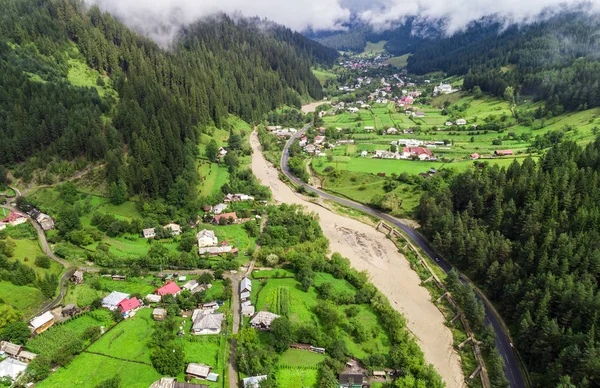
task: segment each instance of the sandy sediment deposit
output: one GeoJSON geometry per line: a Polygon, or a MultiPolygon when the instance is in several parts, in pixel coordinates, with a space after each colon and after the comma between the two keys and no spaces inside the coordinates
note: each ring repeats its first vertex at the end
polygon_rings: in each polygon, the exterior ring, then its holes
{"type": "Polygon", "coordinates": [[[399,253],[394,244],[374,228],[353,219],[342,216],[303,199],[278,178],[278,171],[263,157],[257,135],[254,131],[251,136],[251,144],[253,149],[252,170],[262,184],[270,187],[274,198],[278,203],[299,204],[305,206],[309,211],[317,213],[325,236],[329,239],[332,252],[338,252],[349,259],[355,269],[367,271],[373,284],[389,299],[392,305],[406,317],[409,329],[415,334],[428,362],[432,364],[440,374],[448,387],[461,387],[465,385],[459,357],[453,347],[453,340],[451,332],[444,324],[444,317],[434,305],[427,290],[420,286],[420,278],[410,267],[409,262],[399,253]]]}

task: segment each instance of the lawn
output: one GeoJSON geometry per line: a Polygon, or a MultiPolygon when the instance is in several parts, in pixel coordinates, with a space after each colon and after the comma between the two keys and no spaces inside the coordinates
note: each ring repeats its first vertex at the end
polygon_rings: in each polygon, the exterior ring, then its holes
{"type": "Polygon", "coordinates": [[[135,316],[123,321],[114,327],[99,340],[93,344],[88,349],[89,352],[99,353],[104,355],[116,357],[123,359],[150,364],[150,350],[147,346],[147,341],[152,333],[154,328],[154,321],[152,317],[152,309],[148,308],[144,308],[137,311],[135,316]]]}
{"type": "Polygon", "coordinates": [[[313,73],[323,86],[324,86],[327,80],[333,80],[337,79],[337,75],[334,73],[325,70],[321,70],[313,69],[312,71],[313,73]]]}
{"type": "Polygon", "coordinates": [[[34,309],[42,304],[45,299],[41,291],[37,288],[26,286],[18,286],[6,281],[0,281],[0,297],[5,303],[14,307],[21,311],[23,314],[27,315],[34,309]]]}
{"type": "Polygon", "coordinates": [[[297,368],[291,369],[280,367],[277,373],[277,384],[279,387],[294,388],[317,387],[318,377],[318,369],[303,369],[297,368]]]}
{"type": "Polygon", "coordinates": [[[121,281],[113,280],[108,277],[100,277],[101,288],[109,292],[116,291],[140,295],[143,297],[152,292],[162,285],[162,281],[152,276],[136,278],[132,277],[127,279],[126,281],[121,281]]]}
{"type": "Polygon", "coordinates": [[[198,231],[205,229],[210,230],[214,230],[219,242],[227,241],[231,245],[237,248],[240,252],[240,257],[243,257],[243,253],[246,251],[255,249],[257,238],[255,237],[250,237],[246,231],[243,224],[222,225],[202,224],[198,227],[198,231]]]}
{"type": "Polygon", "coordinates": [[[199,163],[198,170],[200,177],[200,182],[198,186],[198,189],[201,196],[209,196],[220,193],[222,185],[228,182],[229,174],[225,166],[209,162],[205,160],[201,160],[199,163]]]}
{"type": "Polygon", "coordinates": [[[267,270],[255,270],[252,272],[252,276],[254,279],[267,278],[291,278],[295,277],[295,272],[290,270],[278,268],[277,269],[267,270]]]}
{"type": "Polygon", "coordinates": [[[82,353],[73,360],[68,366],[60,368],[48,378],[36,386],[42,388],[65,387],[93,387],[100,383],[117,375],[121,377],[121,383],[123,387],[134,388],[147,388],[155,381],[159,380],[162,376],[150,365],[130,362],[119,360],[104,356],[86,353],[82,353]]]}
{"type": "Polygon", "coordinates": [[[383,40],[382,41],[374,42],[367,42],[367,43],[363,51],[360,55],[368,55],[377,54],[381,53],[385,51],[384,46],[387,42],[388,41],[383,40]]]}
{"type": "Polygon", "coordinates": [[[281,366],[282,365],[295,367],[296,366],[312,367],[316,366],[326,359],[326,355],[299,349],[287,349],[282,355],[279,362],[281,366]]]}
{"type": "Polygon", "coordinates": [[[404,68],[407,66],[408,58],[409,58],[411,54],[406,54],[404,55],[390,58],[385,62],[390,64],[393,66],[400,68],[404,68]]]}
{"type": "Polygon", "coordinates": [[[287,289],[289,304],[288,308],[289,310],[288,317],[293,322],[309,322],[316,319],[312,310],[318,303],[316,292],[312,286],[307,293],[300,288],[300,284],[294,279],[270,279],[259,292],[252,292],[252,298],[257,298],[256,307],[256,311],[266,310],[276,312],[280,308],[276,303],[279,299],[280,289],[287,289]]]}
{"type": "Polygon", "coordinates": [[[35,270],[36,274],[39,276],[43,276],[46,274],[54,274],[58,275],[62,272],[63,268],[60,264],[50,259],[50,268],[48,269],[42,268],[35,265],[35,258],[39,255],[44,255],[40,248],[37,240],[27,239],[15,239],[14,241],[16,245],[15,251],[13,257],[8,260],[16,260],[35,270]]]}
{"type": "MultiPolygon", "coordinates": [[[[72,85],[80,87],[95,88],[100,96],[100,97],[104,97],[108,94],[116,97],[116,91],[107,85],[109,85],[110,81],[109,77],[103,76],[97,71],[92,69],[81,59],[77,59],[69,58],[68,63],[69,65],[69,69],[67,78],[72,85]],[[98,85],[97,81],[100,77],[104,82],[105,86],[98,85]]],[[[79,55],[78,48],[74,45],[72,45],[70,49],[79,55]]]]}
{"type": "Polygon", "coordinates": [[[64,299],[63,302],[65,305],[70,304],[75,304],[79,307],[89,306],[96,299],[100,297],[105,296],[106,292],[99,291],[92,288],[86,284],[74,285],[70,284],[64,299]]]}

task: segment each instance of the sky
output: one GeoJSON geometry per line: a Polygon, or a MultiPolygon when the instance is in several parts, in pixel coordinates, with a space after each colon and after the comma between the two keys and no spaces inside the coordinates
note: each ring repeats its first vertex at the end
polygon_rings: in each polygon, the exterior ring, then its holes
{"type": "Polygon", "coordinates": [[[591,10],[596,11],[600,10],[600,0],[512,0],[305,0],[84,0],[118,17],[130,26],[164,44],[173,38],[180,27],[201,18],[220,12],[231,14],[239,14],[249,17],[257,16],[269,19],[298,31],[310,28],[314,30],[344,30],[343,24],[353,17],[371,24],[376,30],[383,30],[410,16],[416,16],[424,20],[441,23],[448,34],[461,30],[470,22],[485,16],[494,15],[507,23],[525,23],[537,20],[542,12],[548,15],[560,10],[572,8],[583,3],[591,10]]]}

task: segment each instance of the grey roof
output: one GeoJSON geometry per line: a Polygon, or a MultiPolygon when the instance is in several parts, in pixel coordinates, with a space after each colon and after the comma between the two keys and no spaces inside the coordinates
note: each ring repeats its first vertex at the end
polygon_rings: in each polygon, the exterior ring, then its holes
{"type": "Polygon", "coordinates": [[[259,311],[251,320],[250,322],[252,326],[259,325],[270,326],[273,320],[280,317],[280,316],[271,312],[265,311],[259,311]]]}
{"type": "Polygon", "coordinates": [[[20,352],[18,357],[27,360],[32,360],[38,356],[39,355],[28,351],[23,351],[21,352],[20,352]]]}
{"type": "Polygon", "coordinates": [[[240,293],[244,291],[244,290],[249,291],[251,291],[252,287],[252,285],[250,279],[246,277],[245,277],[241,280],[240,285],[240,293]]]}
{"type": "Polygon", "coordinates": [[[27,364],[12,358],[5,358],[0,364],[0,377],[8,376],[14,380],[27,368],[27,364]]]}
{"type": "Polygon", "coordinates": [[[186,369],[186,374],[190,374],[204,378],[208,376],[212,367],[203,364],[191,363],[190,363],[186,369]]]}
{"type": "Polygon", "coordinates": [[[223,319],[224,319],[224,314],[222,313],[204,314],[195,312],[193,318],[194,322],[192,328],[193,331],[198,331],[207,330],[216,331],[220,332],[223,319]]]}
{"type": "Polygon", "coordinates": [[[114,291],[111,293],[102,300],[102,305],[105,306],[117,306],[122,300],[127,299],[130,295],[128,294],[116,291],[114,291]]]}
{"type": "Polygon", "coordinates": [[[3,351],[12,356],[16,356],[19,352],[21,350],[21,346],[7,341],[4,341],[0,342],[0,350],[3,351]]]}
{"type": "Polygon", "coordinates": [[[267,375],[262,375],[258,376],[254,376],[246,378],[243,379],[243,387],[246,388],[258,388],[261,381],[267,379],[267,375]]]}

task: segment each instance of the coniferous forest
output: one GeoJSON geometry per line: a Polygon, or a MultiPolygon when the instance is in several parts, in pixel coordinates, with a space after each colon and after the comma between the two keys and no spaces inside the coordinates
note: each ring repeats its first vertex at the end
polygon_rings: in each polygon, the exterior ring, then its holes
{"type": "Polygon", "coordinates": [[[600,139],[583,148],[572,142],[565,142],[554,146],[537,162],[527,158],[521,165],[515,161],[509,168],[487,167],[469,170],[460,174],[434,178],[422,198],[419,209],[424,234],[432,241],[436,249],[478,283],[499,308],[513,335],[536,387],[595,387],[600,383],[600,294],[598,288],[600,275],[600,139]]]}
{"type": "Polygon", "coordinates": [[[337,53],[283,27],[271,24],[267,28],[258,20],[234,20],[224,15],[200,21],[184,30],[170,51],[160,48],[154,42],[135,33],[108,14],[104,14],[96,7],[89,8],[77,0],[1,0],[3,12],[0,16],[0,145],[0,165],[24,161],[29,157],[72,159],[81,156],[93,161],[106,160],[109,183],[125,181],[130,192],[155,198],[167,196],[169,187],[180,177],[193,183],[195,174],[194,158],[200,132],[210,126],[223,127],[229,114],[234,114],[249,122],[257,122],[268,112],[281,105],[299,106],[302,98],[322,98],[322,88],[310,69],[311,63],[318,62],[326,65],[335,59],[337,53]],[[108,80],[117,93],[100,96],[95,88],[75,87],[66,80],[71,59],[79,59],[108,78],[98,77],[99,86],[108,80]]]}

